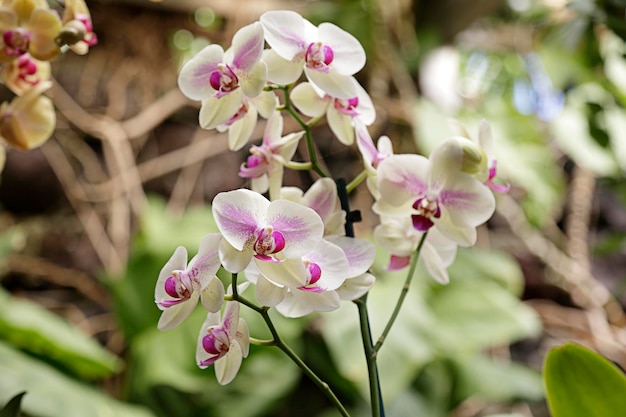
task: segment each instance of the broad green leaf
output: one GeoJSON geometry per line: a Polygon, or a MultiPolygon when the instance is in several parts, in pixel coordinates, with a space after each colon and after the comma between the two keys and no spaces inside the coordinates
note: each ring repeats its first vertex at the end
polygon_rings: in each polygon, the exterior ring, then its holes
{"type": "Polygon", "coordinates": [[[579,165],[588,169],[596,175],[603,177],[610,177],[618,173],[618,167],[615,157],[610,150],[602,148],[593,138],[590,133],[585,107],[588,102],[596,103],[604,107],[611,107],[614,103],[609,93],[596,83],[588,83],[577,87],[569,93],[567,105],[553,122],[550,127],[555,141],[559,147],[563,151],[579,165]]]}
{"type": "Polygon", "coordinates": [[[20,299],[12,296],[4,290],[0,290],[0,338],[5,340],[25,350],[42,356],[60,365],[64,368],[83,378],[96,379],[108,376],[121,369],[121,360],[104,348],[96,341],[65,320],[35,303],[25,299],[20,299]]]}
{"type": "Polygon", "coordinates": [[[456,368],[458,379],[455,388],[455,400],[459,403],[470,397],[477,397],[490,402],[504,403],[522,400],[527,401],[538,401],[544,398],[544,392],[542,380],[540,373],[523,365],[508,361],[496,361],[479,354],[478,355],[464,356],[460,355],[453,359],[456,368]]]}
{"type": "Polygon", "coordinates": [[[512,256],[502,251],[482,249],[477,247],[470,248],[459,248],[457,252],[457,256],[454,262],[448,269],[450,276],[457,280],[465,282],[473,281],[478,282],[492,281],[500,285],[509,292],[517,296],[521,296],[524,284],[524,277],[519,265],[512,256]]]}
{"type": "Polygon", "coordinates": [[[475,351],[492,346],[507,345],[514,341],[539,334],[541,327],[541,322],[534,310],[520,302],[517,298],[497,284],[490,282],[464,282],[461,277],[451,277],[451,285],[438,289],[435,296],[429,301],[433,314],[437,319],[437,324],[431,335],[441,351],[454,355],[454,351],[475,351]]]}
{"type": "Polygon", "coordinates": [[[22,411],[26,414],[33,417],[144,417],[154,417],[151,413],[143,408],[118,401],[100,391],[67,376],[46,364],[12,348],[3,342],[0,343],[0,403],[6,403],[12,394],[21,391],[28,391],[22,402],[22,411]]]}
{"type": "Polygon", "coordinates": [[[553,348],[547,355],[544,366],[544,379],[549,407],[553,417],[613,417],[626,415],[626,377],[623,372],[610,362],[599,354],[577,344],[568,343],[562,346],[553,348]]]}
{"type": "Polygon", "coordinates": [[[21,413],[20,412],[22,399],[26,392],[24,391],[19,393],[9,400],[9,401],[0,411],[0,417],[20,417],[21,413]]]}

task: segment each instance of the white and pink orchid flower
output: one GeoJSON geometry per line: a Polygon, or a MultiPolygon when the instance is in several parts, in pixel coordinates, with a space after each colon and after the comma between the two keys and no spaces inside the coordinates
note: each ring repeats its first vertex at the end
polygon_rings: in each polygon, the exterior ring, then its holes
{"type": "Polygon", "coordinates": [[[329,240],[322,240],[304,256],[296,259],[286,259],[279,263],[257,262],[245,271],[248,279],[256,283],[257,299],[264,305],[273,306],[286,317],[300,317],[315,311],[331,311],[338,308],[342,299],[356,299],[370,288],[373,280],[361,278],[373,262],[375,251],[373,244],[366,240],[334,236],[329,240]],[[348,279],[354,279],[359,285],[344,285],[348,279]]]}
{"type": "Polygon", "coordinates": [[[212,44],[207,46],[182,66],[178,79],[178,85],[184,95],[193,100],[198,100],[202,101],[199,119],[201,128],[211,129],[228,122],[241,108],[245,97],[252,98],[258,96],[262,91],[266,82],[267,69],[261,58],[264,43],[263,34],[263,28],[259,22],[255,22],[238,30],[233,38],[231,47],[225,52],[220,45],[212,44]]]}
{"type": "Polygon", "coordinates": [[[354,238],[343,236],[328,236],[327,239],[332,243],[342,248],[348,260],[349,266],[345,273],[346,279],[342,285],[335,290],[339,296],[341,300],[354,300],[362,296],[370,290],[375,282],[375,277],[371,274],[367,272],[373,264],[376,254],[376,248],[374,244],[366,239],[354,238]]]}
{"type": "Polygon", "coordinates": [[[290,200],[310,208],[314,210],[321,218],[324,224],[324,236],[339,234],[344,234],[345,212],[341,209],[335,182],[331,179],[326,177],[318,179],[306,192],[297,187],[283,187],[280,191],[280,198],[290,200]]]}
{"type": "Polygon", "coordinates": [[[296,86],[291,92],[290,97],[293,103],[304,115],[315,118],[320,117],[325,114],[330,128],[337,138],[345,145],[353,145],[355,136],[355,121],[358,120],[364,125],[369,126],[375,121],[376,113],[371,99],[363,87],[357,83],[357,95],[349,99],[342,99],[333,97],[316,87],[310,83],[304,82],[296,86]]]}
{"type": "MultiPolygon", "coordinates": [[[[381,216],[381,223],[374,229],[374,237],[377,243],[391,254],[388,270],[401,270],[410,264],[411,258],[423,236],[424,232],[419,231],[412,227],[411,218],[407,216],[401,217],[381,216]]],[[[420,252],[420,260],[424,265],[428,274],[441,284],[447,284],[449,280],[447,269],[455,259],[458,245],[453,241],[447,238],[436,228],[432,228],[428,233],[420,252]]]]}
{"type": "Polygon", "coordinates": [[[370,192],[375,199],[380,199],[380,194],[377,188],[377,170],[380,163],[385,159],[393,154],[393,149],[391,141],[388,136],[381,136],[375,145],[367,128],[365,125],[356,121],[355,126],[357,145],[362,157],[367,175],[367,185],[370,192]]]}
{"type": "Polygon", "coordinates": [[[322,239],[324,226],[318,214],[309,208],[288,200],[275,200],[271,202],[258,193],[244,188],[221,193],[214,198],[212,207],[213,215],[223,239],[220,249],[220,258],[225,269],[232,273],[237,273],[245,269],[253,258],[265,262],[278,262],[277,255],[286,258],[298,258],[304,255],[322,239]]]}
{"type": "Polygon", "coordinates": [[[235,301],[225,302],[224,314],[221,320],[218,312],[209,312],[202,326],[198,339],[196,351],[196,360],[199,367],[203,369],[214,365],[216,377],[219,384],[226,385],[233,380],[240,368],[243,358],[248,357],[250,340],[248,326],[244,319],[239,317],[239,303],[235,301]]]}
{"type": "Polygon", "coordinates": [[[181,246],[177,248],[172,256],[164,266],[159,275],[155,290],[155,304],[163,311],[158,324],[159,330],[169,330],[179,325],[184,319],[188,317],[196,306],[199,298],[207,311],[216,312],[221,308],[224,296],[224,288],[222,283],[215,275],[220,266],[219,251],[221,236],[217,233],[212,233],[205,236],[200,245],[198,253],[187,265],[187,250],[181,246]]]}
{"type": "Polygon", "coordinates": [[[453,138],[444,141],[435,149],[429,158],[414,154],[391,155],[379,164],[377,185],[381,198],[374,205],[374,211],[381,215],[409,216],[412,220],[413,227],[419,231],[424,232],[435,226],[447,237],[462,246],[470,246],[475,243],[477,236],[476,227],[488,220],[495,210],[495,199],[489,188],[472,176],[461,171],[463,159],[463,150],[460,143],[453,138]]]}
{"type": "Polygon", "coordinates": [[[275,111],[279,103],[276,94],[272,91],[263,91],[257,97],[249,98],[244,95],[241,106],[237,112],[224,123],[216,127],[217,132],[224,132],[228,131],[228,146],[231,151],[237,151],[247,144],[252,136],[258,120],[258,116],[268,119],[275,111]]]}
{"type": "Polygon", "coordinates": [[[241,165],[239,173],[240,177],[251,179],[251,187],[253,191],[260,193],[264,193],[269,190],[270,199],[275,199],[278,197],[283,178],[284,164],[289,162],[293,156],[297,148],[299,141],[304,134],[303,131],[291,133],[283,137],[283,118],[279,111],[275,111],[267,122],[262,142],[260,146],[253,146],[250,150],[251,155],[247,158],[246,162],[241,165]]]}
{"type": "Polygon", "coordinates": [[[504,193],[509,191],[510,186],[496,183],[494,180],[497,174],[497,160],[495,154],[495,149],[492,130],[488,121],[484,119],[480,120],[477,138],[471,135],[459,121],[452,119],[449,122],[453,129],[457,130],[460,135],[472,141],[481,148],[485,161],[484,168],[479,171],[475,176],[486,184],[493,192],[504,193]]]}
{"type": "MultiPolygon", "coordinates": [[[[291,72],[287,74],[281,74],[283,80],[289,79],[298,80],[303,68],[309,81],[333,97],[348,100],[357,96],[358,85],[352,76],[363,68],[366,60],[365,52],[362,46],[354,36],[331,23],[322,23],[317,27],[297,13],[292,11],[271,11],[264,13],[259,19],[265,30],[265,39],[276,54],[284,59],[293,63],[292,65],[283,65],[283,72],[291,72]]],[[[271,63],[277,61],[269,55],[265,61],[271,63]]]]}

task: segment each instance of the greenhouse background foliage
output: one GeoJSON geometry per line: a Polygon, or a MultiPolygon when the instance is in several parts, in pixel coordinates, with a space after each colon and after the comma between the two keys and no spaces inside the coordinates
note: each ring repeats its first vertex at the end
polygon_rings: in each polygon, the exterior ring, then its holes
{"type": "Polygon", "coordinates": [[[622,0],[1,0],[0,7],[2,104],[0,110],[0,417],[64,417],[285,417],[383,416],[392,417],[618,417],[626,414],[626,117],[626,3],[622,0]],[[395,205],[403,192],[409,193],[407,224],[393,225],[401,208],[395,205]],[[294,219],[315,223],[290,242],[294,219]],[[422,183],[407,173],[412,164],[428,178],[422,183]],[[293,39],[319,33],[320,40],[298,45],[293,39]],[[447,200],[442,190],[452,179],[459,181],[447,200]],[[317,201],[331,177],[329,200],[317,201]],[[294,61],[301,71],[283,84],[294,61]],[[472,198],[479,190],[489,201],[480,206],[472,198]],[[297,22],[290,33],[281,35],[283,22],[297,22]],[[299,236],[320,227],[317,239],[299,236]],[[253,227],[254,236],[241,239],[245,227],[253,227]],[[306,281],[289,284],[302,270],[306,281]],[[247,214],[244,227],[232,213],[247,214]],[[197,270],[211,275],[195,281],[197,270]],[[318,212],[329,203],[327,218],[318,212]]]}

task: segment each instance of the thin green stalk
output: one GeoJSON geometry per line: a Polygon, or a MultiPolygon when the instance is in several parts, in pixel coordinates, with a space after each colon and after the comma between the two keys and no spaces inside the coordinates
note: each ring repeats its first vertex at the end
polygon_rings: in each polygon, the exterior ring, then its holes
{"type": "MultiPolygon", "coordinates": [[[[377,358],[374,349],[373,341],[367,305],[367,293],[360,298],[354,301],[358,309],[360,326],[363,346],[368,370],[368,374],[370,397],[370,402],[372,417],[385,417],[384,407],[377,364],[377,358]]],[[[345,233],[347,237],[355,237],[353,223],[356,216],[351,212],[350,208],[346,183],[344,179],[340,178],[336,180],[337,189],[341,207],[346,213],[345,233]]]]}
{"type": "Polygon", "coordinates": [[[385,415],[379,376],[377,365],[377,359],[372,340],[372,336],[367,307],[367,293],[364,296],[354,301],[358,309],[360,326],[363,346],[367,364],[372,417],[383,417],[385,415]]]}
{"type": "Polygon", "coordinates": [[[343,417],[351,417],[343,405],[326,382],[322,381],[306,364],[280,337],[269,315],[269,308],[265,307],[260,307],[240,296],[237,291],[237,274],[232,273],[232,299],[241,303],[259,313],[265,322],[272,336],[272,340],[265,340],[251,339],[251,343],[268,346],[276,346],[286,354],[313,382],[328,398],[337,409],[343,417]]]}
{"type": "Polygon", "coordinates": [[[399,313],[410,286],[418,262],[422,247],[427,236],[428,232],[425,232],[420,240],[416,249],[412,256],[411,262],[407,276],[407,277],[401,291],[395,307],[385,327],[374,348],[374,356],[378,353],[394,323],[399,313]]]}
{"type": "Polygon", "coordinates": [[[329,177],[329,176],[320,165],[315,148],[311,132],[311,126],[305,122],[299,114],[295,110],[292,105],[288,92],[288,87],[283,88],[284,94],[284,101],[283,109],[289,113],[303,129],[305,133],[305,138],[310,161],[312,165],[312,170],[322,177],[329,177]]]}
{"type": "Polygon", "coordinates": [[[362,182],[367,178],[367,172],[368,171],[364,170],[360,172],[358,176],[354,178],[351,182],[346,185],[346,192],[349,194],[362,182]]]}

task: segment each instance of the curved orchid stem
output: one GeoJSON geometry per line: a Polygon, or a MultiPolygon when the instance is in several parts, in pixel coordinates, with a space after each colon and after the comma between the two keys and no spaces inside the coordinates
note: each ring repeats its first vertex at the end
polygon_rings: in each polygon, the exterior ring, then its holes
{"type": "Polygon", "coordinates": [[[318,160],[311,132],[311,128],[314,123],[308,125],[294,109],[289,96],[288,87],[283,88],[285,102],[282,109],[288,112],[294,119],[301,126],[305,133],[305,138],[309,155],[310,161],[312,165],[311,169],[322,177],[330,177],[321,166],[318,160]]]}
{"type": "Polygon", "coordinates": [[[421,250],[427,236],[428,232],[425,232],[420,240],[416,250],[415,251],[412,256],[411,262],[408,273],[395,307],[381,335],[375,344],[373,354],[376,355],[382,346],[399,313],[410,286],[420,256],[421,250]]]}
{"type": "Polygon", "coordinates": [[[367,178],[367,172],[368,171],[364,170],[360,172],[358,176],[354,178],[351,182],[346,185],[346,192],[349,194],[361,183],[367,178]]]}
{"type": "Polygon", "coordinates": [[[337,409],[343,417],[350,417],[348,412],[327,383],[320,379],[306,364],[280,337],[269,315],[269,307],[261,307],[240,296],[237,291],[237,273],[232,273],[232,299],[246,306],[260,314],[267,326],[272,336],[272,340],[260,340],[251,338],[251,343],[262,346],[276,346],[286,354],[313,382],[328,398],[337,409]]]}

